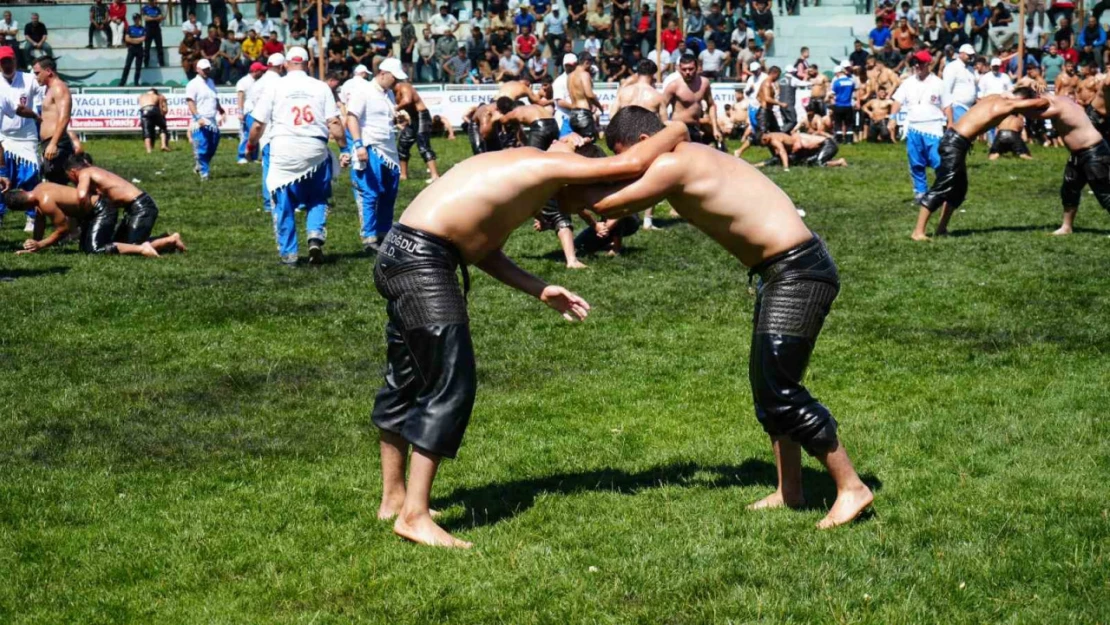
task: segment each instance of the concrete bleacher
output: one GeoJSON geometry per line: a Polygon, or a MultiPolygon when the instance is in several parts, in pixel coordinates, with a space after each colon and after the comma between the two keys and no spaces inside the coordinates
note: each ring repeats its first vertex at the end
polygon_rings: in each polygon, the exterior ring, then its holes
{"type": "Polygon", "coordinates": [[[798,16],[775,16],[776,39],[766,61],[768,66],[790,67],[797,58],[801,47],[808,46],[810,50],[810,62],[818,65],[822,71],[832,70],[835,63],[846,58],[851,52],[855,33],[863,32],[866,41],[866,35],[874,25],[874,17],[868,14],[857,14],[856,0],[822,0],[821,6],[802,7],[798,16]]]}

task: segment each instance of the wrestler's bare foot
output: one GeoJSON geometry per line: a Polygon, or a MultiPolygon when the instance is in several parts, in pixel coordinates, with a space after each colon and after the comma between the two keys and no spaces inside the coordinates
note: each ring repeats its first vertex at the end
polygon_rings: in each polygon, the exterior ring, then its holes
{"type": "Polygon", "coordinates": [[[837,498],[826,517],[816,524],[818,529],[827,529],[848,523],[858,517],[873,502],[873,494],[868,487],[860,483],[858,487],[838,493],[837,498]]]}
{"type": "Polygon", "coordinates": [[[155,249],[149,242],[144,242],[140,247],[140,254],[146,257],[159,257],[158,253],[155,249]]]}
{"type": "Polygon", "coordinates": [[[577,260],[574,261],[571,261],[566,263],[566,268],[571,269],[584,269],[588,266],[577,260]]]}
{"type": "Polygon", "coordinates": [[[990,161],[994,161],[998,159],[1000,155],[996,153],[994,154],[990,154],[988,158],[990,161]]]}
{"type": "Polygon", "coordinates": [[[169,152],[172,150],[168,147],[162,147],[161,150],[163,152],[169,152]]]}
{"type": "Polygon", "coordinates": [[[619,252],[615,250],[610,250],[605,254],[609,257],[615,257],[619,256],[619,252]]]}
{"type": "Polygon", "coordinates": [[[1026,154],[1019,155],[1019,157],[1023,160],[1033,160],[1033,156],[1026,154]]]}
{"type": "Polygon", "coordinates": [[[402,508],[406,494],[404,490],[395,493],[383,494],[382,500],[377,515],[378,520],[388,520],[393,519],[398,515],[402,508]]]}
{"type": "Polygon", "coordinates": [[[179,233],[174,233],[171,235],[171,239],[177,251],[182,252],[182,253],[187,252],[187,248],[184,244],[181,238],[179,233]]]}
{"type": "Polygon", "coordinates": [[[803,497],[793,498],[789,500],[785,499],[781,491],[776,491],[770,495],[747,506],[747,510],[761,510],[772,509],[781,507],[798,508],[804,506],[805,502],[803,497]]]}
{"type": "Polygon", "coordinates": [[[394,523],[393,532],[402,537],[416,543],[431,546],[468,549],[472,547],[472,543],[457,539],[434,522],[430,513],[412,516],[398,515],[394,523]]]}
{"type": "Polygon", "coordinates": [[[1073,233],[1072,228],[1066,226],[1062,226],[1054,232],[1050,233],[1055,236],[1069,235],[1073,233]]]}
{"type": "Polygon", "coordinates": [[[922,233],[915,232],[911,235],[911,239],[915,241],[928,241],[930,240],[928,236],[922,233]]]}

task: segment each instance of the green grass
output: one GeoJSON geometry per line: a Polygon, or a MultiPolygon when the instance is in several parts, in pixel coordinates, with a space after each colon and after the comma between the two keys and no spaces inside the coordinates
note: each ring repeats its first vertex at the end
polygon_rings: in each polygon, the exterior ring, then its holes
{"type": "MultiPolygon", "coordinates": [[[[808,385],[837,415],[848,451],[877,494],[873,517],[835,532],[814,530],[834,494],[830,480],[807,458],[808,510],[753,513],[743,507],[774,488],[773,456],[753,413],[746,375],[752,301],[743,267],[683,222],[631,238],[623,259],[594,258],[580,274],[563,269],[552,234],[520,230],[506,248],[525,268],[584,295],[594,307],[586,325],[569,325],[543,306],[475,271],[470,306],[481,388],[460,459],[445,464],[435,490],[447,527],[478,546],[468,553],[446,552],[405,544],[374,518],[380,492],[376,434],[368,418],[383,363],[384,307],[371,282],[371,262],[358,253],[357,222],[346,178],[337,189],[325,267],[292,271],[279,267],[269,221],[258,211],[257,168],[235,166],[232,141],[222,144],[212,184],[199,186],[187,150],[147,158],[138,141],[94,140],[87,146],[103,165],[141,182],[162,208],[158,230],[180,230],[192,251],[158,260],[86,257],[71,249],[15,258],[23,220],[11,215],[0,236],[0,309],[0,622],[7,623],[1008,623],[1107,623],[1110,619],[1110,422],[1107,418],[1110,218],[1085,193],[1076,236],[1053,239],[1064,152],[1033,149],[1037,161],[988,163],[981,147],[970,158],[971,195],[949,238],[922,245],[909,242],[914,213],[902,147],[848,147],[849,170],[771,172],[829,243],[844,283],[812,361],[808,385]]],[[[435,144],[447,165],[469,153],[463,139],[435,144]]],[[[403,184],[397,214],[424,185],[422,179],[403,184]]]]}

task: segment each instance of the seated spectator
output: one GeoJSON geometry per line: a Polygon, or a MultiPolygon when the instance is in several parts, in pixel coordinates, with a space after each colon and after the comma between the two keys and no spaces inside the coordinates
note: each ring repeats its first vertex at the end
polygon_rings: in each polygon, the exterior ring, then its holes
{"type": "Polygon", "coordinates": [[[1012,44],[1016,37],[1016,32],[1012,25],[1013,19],[1012,14],[1003,2],[999,1],[995,6],[991,16],[990,24],[989,37],[992,44],[996,50],[1005,50],[1012,44]]]}
{"type": "Polygon", "coordinates": [[[876,18],[876,26],[869,32],[869,39],[872,53],[878,53],[892,37],[892,32],[884,23],[882,18],[876,18]]]}
{"type": "Polygon", "coordinates": [[[495,84],[496,82],[489,62],[483,59],[476,68],[472,68],[467,77],[465,82],[468,84],[495,84]]]}
{"type": "Polygon", "coordinates": [[[878,5],[875,13],[877,20],[880,20],[885,27],[892,28],[897,20],[896,12],[894,8],[892,0],[882,0],[882,2],[878,5]]]}
{"type": "Polygon", "coordinates": [[[649,46],[655,44],[656,39],[654,26],[655,22],[649,8],[645,3],[641,10],[641,14],[636,21],[635,28],[640,41],[647,41],[649,46]]]}
{"type": "Polygon", "coordinates": [[[528,28],[530,31],[535,28],[535,26],[537,19],[531,12],[529,5],[525,4],[520,7],[519,13],[515,16],[513,21],[516,28],[517,35],[523,32],[524,28],[528,28]]]}
{"type": "MultiPolygon", "coordinates": [[[[684,38],[682,31],[679,29],[677,21],[672,20],[667,23],[667,27],[663,31],[661,35],[661,41],[663,49],[669,54],[673,52],[684,38]]],[[[696,33],[690,33],[695,36],[699,36],[703,33],[699,31],[696,33]]]]}
{"type": "Polygon", "coordinates": [[[568,12],[567,18],[568,18],[567,26],[570,31],[570,36],[576,38],[580,38],[584,37],[587,31],[587,24],[588,4],[586,0],[565,0],[565,4],[568,12]]]}
{"type": "Polygon", "coordinates": [[[45,56],[53,56],[53,51],[48,42],[48,29],[39,19],[39,13],[32,13],[29,21],[24,28],[25,40],[22,47],[23,51],[23,60],[27,65],[31,65],[38,58],[45,56]]]}
{"type": "Polygon", "coordinates": [[[594,33],[590,33],[583,43],[583,51],[592,57],[596,58],[600,53],[602,45],[594,33]]]}
{"type": "Polygon", "coordinates": [[[394,45],[396,39],[392,32],[388,27],[386,20],[381,17],[378,21],[374,36],[370,38],[373,44],[376,39],[379,43],[384,41],[384,46],[389,52],[388,56],[392,56],[394,45]]]}
{"type": "MultiPolygon", "coordinates": [[[[451,33],[445,33],[435,40],[436,61],[439,67],[443,68],[446,63],[459,54],[459,48],[462,47],[462,56],[466,56],[465,46],[460,46],[455,36],[451,33]]],[[[453,81],[450,76],[444,75],[440,79],[444,81],[459,82],[465,74],[462,76],[455,76],[453,81]]]]}
{"type": "Polygon", "coordinates": [[[456,53],[447,57],[442,64],[445,81],[456,84],[460,84],[464,83],[472,68],[465,46],[457,46],[456,53]]]}
{"type": "MultiPolygon", "coordinates": [[[[113,0],[108,8],[108,24],[111,34],[111,38],[109,42],[109,47],[122,47],[124,44],[124,34],[128,26],[127,17],[127,10],[124,0],[113,0]]],[[[6,42],[1,45],[13,45],[6,42]]]]}
{"type": "Polygon", "coordinates": [[[701,74],[707,78],[712,79],[716,79],[723,76],[724,70],[728,62],[728,55],[717,47],[712,38],[707,41],[707,48],[698,55],[699,64],[701,69],[701,74]]]}
{"type": "Polygon", "coordinates": [[[257,32],[253,29],[249,29],[247,38],[242,42],[242,50],[244,58],[248,65],[254,62],[259,61],[265,62],[266,59],[263,57],[264,41],[258,37],[257,32]]]}
{"type": "Polygon", "coordinates": [[[478,67],[479,61],[486,59],[486,54],[489,48],[488,43],[481,29],[477,26],[472,26],[470,34],[466,42],[467,53],[471,63],[472,68],[478,67]]]}
{"type": "Polygon", "coordinates": [[[515,43],[516,52],[524,61],[530,58],[536,53],[539,46],[539,41],[537,37],[533,35],[529,27],[525,26],[521,28],[521,32],[517,37],[515,43]]]}
{"type": "MultiPolygon", "coordinates": [[[[274,54],[285,52],[285,47],[283,43],[278,40],[278,32],[271,32],[268,38],[264,41],[263,50],[263,55],[267,58],[274,54]]],[[[336,31],[333,31],[333,34],[340,34],[336,31]]]]}
{"type": "Polygon", "coordinates": [[[1093,15],[1089,15],[1086,26],[1078,33],[1077,42],[1081,65],[1086,65],[1097,63],[1100,71],[1105,69],[1104,53],[1106,48],[1107,34],[1093,15]]]}
{"type": "Polygon", "coordinates": [[[348,40],[344,39],[340,33],[333,30],[326,46],[327,58],[327,71],[332,72],[345,72],[347,69],[349,44],[348,40]]]}
{"type": "Polygon", "coordinates": [[[512,17],[507,12],[503,10],[495,12],[491,10],[490,27],[490,34],[499,30],[507,30],[511,31],[514,27],[512,17]]]}
{"type": "Polygon", "coordinates": [[[954,22],[960,25],[961,30],[966,22],[967,14],[960,4],[958,0],[951,0],[944,12],[943,19],[943,24],[947,25],[954,22]]]}
{"type": "Polygon", "coordinates": [[[338,4],[335,6],[333,15],[337,18],[349,21],[351,17],[352,13],[351,9],[345,0],[338,0],[338,4]]]}
{"type": "Polygon", "coordinates": [[[704,32],[706,25],[705,18],[700,9],[700,5],[695,3],[686,14],[685,32],[704,32]]]}
{"type": "Polygon", "coordinates": [[[971,42],[970,38],[965,30],[961,27],[959,23],[953,22],[948,25],[947,40],[947,45],[950,45],[957,49],[965,44],[970,44],[971,42]]]}
{"type": "Polygon", "coordinates": [[[917,31],[909,25],[908,20],[902,18],[899,22],[898,26],[892,32],[892,37],[895,47],[904,55],[913,51],[915,43],[917,39],[917,31]]]}
{"type": "Polygon", "coordinates": [[[712,27],[712,29],[706,36],[705,41],[713,40],[716,45],[717,49],[723,52],[728,56],[730,56],[730,36],[724,29],[723,25],[712,27]]]}
{"type": "Polygon", "coordinates": [[[863,67],[869,54],[865,48],[863,42],[856,40],[854,43],[854,50],[849,56],[850,63],[855,67],[863,67]]]}
{"type": "Polygon", "coordinates": [[[333,19],[332,32],[337,32],[345,39],[350,39],[350,28],[342,18],[335,17],[333,19]]]}
{"type": "Polygon", "coordinates": [[[224,32],[226,36],[222,39],[220,51],[220,55],[223,66],[222,82],[225,84],[236,82],[248,72],[249,65],[244,64],[244,58],[242,52],[242,44],[234,38],[234,34],[230,29],[224,32]]]}
{"type": "Polygon", "coordinates": [[[207,36],[199,40],[198,47],[201,57],[208,60],[211,65],[211,71],[210,76],[214,82],[218,81],[223,75],[222,59],[220,55],[222,40],[216,27],[212,26],[207,29],[207,36]]]}
{"type": "Polygon", "coordinates": [[[749,28],[745,19],[736,19],[735,27],[732,32],[730,38],[730,49],[734,58],[748,48],[749,41],[754,42],[755,35],[753,30],[749,28]]]}
{"type": "Polygon", "coordinates": [[[735,63],[734,76],[739,78],[748,71],[747,68],[750,67],[751,63],[757,59],[756,51],[757,47],[754,37],[748,40],[747,47],[739,51],[734,55],[735,63]]]}
{"type": "Polygon", "coordinates": [[[930,50],[934,58],[938,57],[938,53],[949,43],[949,35],[947,31],[937,25],[937,19],[932,16],[928,18],[926,27],[921,34],[921,40],[925,47],[930,50]]]}
{"type": "MultiPolygon", "coordinates": [[[[259,0],[256,4],[256,16],[265,16],[269,22],[273,25],[274,30],[279,30],[279,39],[281,35],[280,29],[288,23],[288,17],[284,0],[259,0]]],[[[260,38],[269,39],[269,33],[260,31],[260,38]]],[[[306,6],[310,7],[314,13],[316,8],[309,2],[305,2],[306,6]]],[[[296,6],[298,2],[293,2],[292,5],[296,6]]]]}
{"type": "Polygon", "coordinates": [[[596,10],[589,14],[587,21],[588,25],[588,32],[592,33],[599,39],[604,39],[610,36],[613,26],[613,21],[611,16],[605,13],[603,4],[600,1],[596,3],[596,10]]]}
{"type": "Polygon", "coordinates": [[[607,80],[614,82],[618,82],[628,77],[632,73],[623,56],[618,53],[610,53],[602,57],[603,70],[607,80]]]}
{"type": "Polygon", "coordinates": [[[308,23],[302,15],[295,10],[288,24],[288,42],[290,46],[297,45],[303,46],[307,44],[307,40],[309,36],[308,23]]]}
{"type": "Polygon", "coordinates": [[[187,79],[191,80],[196,75],[195,68],[195,64],[201,57],[197,39],[193,33],[190,32],[185,34],[178,50],[181,61],[181,65],[186,75],[187,79]]]}
{"type": "Polygon", "coordinates": [[[539,82],[548,75],[548,61],[540,54],[536,54],[529,59],[526,65],[526,71],[529,82],[539,82]]]}
{"type": "Polygon", "coordinates": [[[884,65],[897,73],[901,71],[904,57],[900,52],[895,49],[892,40],[888,40],[883,47],[874,57],[884,65]]]}
{"type": "Polygon", "coordinates": [[[508,49],[512,49],[513,45],[509,29],[506,27],[499,27],[490,37],[489,42],[490,48],[495,55],[499,59],[504,50],[508,49]]]}
{"type": "MultiPolygon", "coordinates": [[[[614,22],[619,22],[625,17],[631,15],[632,2],[629,0],[611,0],[610,11],[613,18],[614,22]]],[[[536,0],[532,0],[534,5],[535,1],[536,0]]]]}
{"type": "Polygon", "coordinates": [[[188,19],[182,23],[181,29],[184,34],[191,34],[198,39],[202,37],[202,26],[198,21],[196,14],[191,12],[188,16],[188,19]]]}
{"type": "Polygon", "coordinates": [[[1067,39],[1065,39],[1060,41],[1059,48],[1060,55],[1064,58],[1066,63],[1069,62],[1077,66],[1079,62],[1079,54],[1077,49],[1073,47],[1067,39]]]}
{"type": "Polygon", "coordinates": [[[17,42],[17,38],[19,30],[18,26],[18,22],[13,19],[10,9],[3,12],[3,20],[0,20],[0,45],[11,47],[15,51],[19,49],[17,42]]]}
{"type": "Polygon", "coordinates": [[[1026,23],[1022,33],[1022,39],[1027,50],[1031,50],[1038,60],[1043,53],[1047,39],[1047,34],[1041,26],[1035,23],[1034,18],[1031,16],[1026,18],[1026,23]]]}
{"type": "MultiPolygon", "coordinates": [[[[278,32],[278,24],[268,16],[264,14],[255,21],[252,27],[258,34],[261,39],[268,39],[271,32],[278,32]]],[[[315,16],[315,12],[310,10],[310,15],[315,16]]]]}
{"type": "Polygon", "coordinates": [[[232,38],[241,43],[245,40],[249,29],[241,13],[236,11],[229,23],[227,29],[227,38],[232,38]]]}
{"type": "MultiPolygon", "coordinates": [[[[393,55],[393,36],[391,32],[387,27],[383,18],[380,22],[378,29],[374,31],[373,37],[370,40],[370,48],[372,53],[371,70],[376,74],[378,65],[387,58],[393,55]]],[[[454,40],[454,34],[450,37],[454,40]]]]}
{"type": "Polygon", "coordinates": [[[981,54],[986,52],[989,41],[989,33],[992,11],[984,5],[984,0],[974,0],[973,9],[971,13],[971,31],[970,35],[972,43],[981,54]]]}
{"type": "MultiPolygon", "coordinates": [[[[542,23],[544,19],[549,13],[552,7],[552,0],[530,0],[531,13],[536,21],[542,23]]],[[[531,28],[535,29],[534,24],[531,28]]]]}
{"type": "Polygon", "coordinates": [[[1060,49],[1064,48],[1063,42],[1067,41],[1069,47],[1074,49],[1076,45],[1075,34],[1072,28],[1070,19],[1066,18],[1061,18],[1059,26],[1053,35],[1053,41],[1057,44],[1060,49]]]}
{"type": "Polygon", "coordinates": [[[112,35],[109,25],[108,11],[109,7],[104,2],[104,0],[95,0],[94,4],[90,6],[89,11],[90,22],[88,32],[88,42],[87,49],[93,49],[94,35],[97,31],[103,33],[107,42],[107,47],[112,47],[112,35]]]}
{"type": "Polygon", "coordinates": [[[900,8],[895,13],[896,22],[905,19],[912,29],[917,30],[920,28],[919,15],[917,9],[912,7],[910,3],[906,0],[902,0],[900,8]]]}
{"type": "Polygon", "coordinates": [[[1055,83],[1056,78],[1062,72],[1065,61],[1059,53],[1059,49],[1055,43],[1051,43],[1048,47],[1047,53],[1041,57],[1041,64],[1044,79],[1049,83],[1055,83]]]}
{"type": "Polygon", "coordinates": [[[478,27],[484,36],[487,36],[490,31],[490,19],[484,15],[482,9],[475,9],[469,21],[471,27],[478,27]]]}
{"type": "MultiPolygon", "coordinates": [[[[725,28],[727,24],[727,17],[722,13],[721,6],[718,2],[715,2],[710,5],[710,11],[705,17],[705,26],[715,29],[719,27],[721,28],[725,28]]],[[[701,29],[693,32],[704,33],[704,28],[701,29]]],[[[691,32],[688,28],[687,32],[691,32]]]]}
{"type": "MultiPolygon", "coordinates": [[[[433,39],[438,40],[438,38],[448,33],[454,33],[458,26],[458,21],[456,17],[449,13],[448,5],[444,4],[439,7],[438,13],[431,18],[428,23],[432,33],[433,39]]],[[[454,55],[454,51],[452,51],[452,56],[454,55]]]]}
{"type": "Polygon", "coordinates": [[[522,75],[524,68],[524,63],[521,58],[511,51],[507,50],[501,57],[499,61],[498,71],[495,75],[498,81],[501,82],[518,79],[522,75]]]}
{"type": "Polygon", "coordinates": [[[774,38],[774,17],[769,5],[768,0],[757,0],[750,19],[753,29],[762,41],[762,47],[769,50],[773,44],[774,38]]]}

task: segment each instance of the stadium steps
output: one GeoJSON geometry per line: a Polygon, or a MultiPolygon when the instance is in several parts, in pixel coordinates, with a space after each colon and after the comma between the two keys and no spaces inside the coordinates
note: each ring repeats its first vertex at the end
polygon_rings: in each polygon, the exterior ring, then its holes
{"type": "Polygon", "coordinates": [[[821,6],[801,7],[799,16],[775,16],[776,39],[767,59],[768,65],[776,65],[789,68],[798,57],[801,47],[806,46],[810,48],[810,61],[817,64],[824,71],[832,70],[836,63],[847,57],[852,48],[855,33],[868,32],[873,25],[873,17],[868,14],[857,14],[855,0],[823,0],[821,6]]]}

